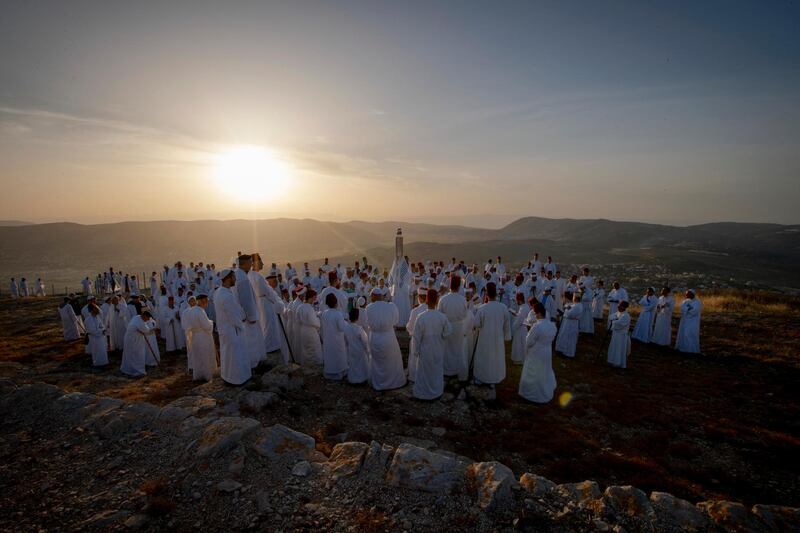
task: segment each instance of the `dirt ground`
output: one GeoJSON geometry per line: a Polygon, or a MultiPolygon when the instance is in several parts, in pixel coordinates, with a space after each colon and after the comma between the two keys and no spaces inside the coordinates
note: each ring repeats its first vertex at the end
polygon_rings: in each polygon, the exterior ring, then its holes
{"type": "MultiPolygon", "coordinates": [[[[323,453],[342,440],[375,440],[392,444],[411,438],[479,460],[500,460],[519,474],[531,471],[561,483],[593,479],[604,485],[630,484],[647,491],[660,489],[692,501],[717,498],[744,502],[800,506],[800,468],[796,459],[800,450],[800,376],[798,303],[787,296],[768,302],[743,302],[722,294],[704,312],[702,326],[703,355],[680,354],[670,349],[634,343],[628,370],[611,369],[595,357],[603,335],[581,336],[575,360],[555,356],[553,364],[558,382],[555,400],[547,405],[530,404],[516,395],[520,368],[509,363],[507,379],[497,388],[497,400],[459,402],[452,399],[459,387],[456,382],[448,383],[444,399],[431,403],[412,400],[409,388],[379,394],[368,387],[328,382],[320,375],[306,379],[302,389],[287,393],[268,411],[250,414],[269,424],[280,423],[315,436],[323,453]]],[[[161,365],[139,381],[128,379],[119,372],[120,353],[111,354],[108,368],[94,369],[80,342],[63,342],[55,298],[16,301],[0,299],[0,375],[21,382],[45,381],[63,388],[164,405],[196,388],[186,372],[185,354],[165,355],[161,365]]],[[[398,334],[405,355],[407,335],[398,334]]],[[[246,387],[260,388],[257,377],[246,387]]]]}

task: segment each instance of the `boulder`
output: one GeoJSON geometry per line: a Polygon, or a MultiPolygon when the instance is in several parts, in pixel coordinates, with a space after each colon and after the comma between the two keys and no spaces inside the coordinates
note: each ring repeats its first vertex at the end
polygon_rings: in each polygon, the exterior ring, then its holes
{"type": "Polygon", "coordinates": [[[698,503],[697,507],[706,512],[711,519],[719,525],[729,531],[757,531],[765,529],[758,518],[747,509],[744,505],[740,503],[721,500],[722,501],[707,501],[698,503]]]}
{"type": "Polygon", "coordinates": [[[295,455],[305,456],[315,449],[315,439],[308,435],[298,432],[279,424],[277,424],[262,431],[254,445],[254,449],[259,455],[273,459],[277,459],[285,455],[297,456],[295,455]]]}
{"type": "Polygon", "coordinates": [[[13,389],[0,400],[0,412],[7,412],[11,414],[15,417],[27,417],[34,413],[40,413],[53,402],[58,398],[64,395],[64,391],[56,386],[44,383],[33,383],[35,384],[23,385],[13,389]]]}
{"type": "Polygon", "coordinates": [[[774,505],[755,505],[752,509],[752,513],[757,517],[772,531],[800,531],[800,509],[796,508],[774,505]]]}
{"type": "Polygon", "coordinates": [[[303,371],[300,365],[291,363],[278,365],[262,376],[261,383],[268,391],[275,392],[286,392],[300,389],[304,385],[303,371]]]}
{"type": "Polygon", "coordinates": [[[120,408],[124,405],[124,401],[114,398],[98,397],[95,401],[89,403],[78,411],[76,415],[82,422],[80,425],[87,428],[92,427],[113,411],[120,408]]]}
{"type": "Polygon", "coordinates": [[[308,461],[304,460],[295,464],[292,470],[292,475],[299,477],[307,477],[311,472],[311,465],[308,461]]]}
{"type": "Polygon", "coordinates": [[[158,424],[163,426],[176,427],[185,419],[211,410],[216,406],[216,401],[212,398],[204,396],[185,396],[168,404],[162,408],[158,420],[158,424]]]}
{"type": "Polygon", "coordinates": [[[232,448],[240,442],[246,436],[254,432],[261,427],[260,423],[256,420],[248,418],[232,417],[223,417],[208,424],[199,440],[196,455],[201,458],[220,454],[232,448]]]}
{"type": "Polygon", "coordinates": [[[591,500],[597,499],[602,495],[598,483],[588,480],[583,482],[562,484],[555,486],[555,492],[565,499],[581,503],[591,500]]]}
{"type": "Polygon", "coordinates": [[[429,492],[440,493],[450,492],[463,475],[463,470],[454,458],[426,450],[404,442],[396,450],[387,474],[387,482],[393,486],[400,486],[429,492]]]}
{"type": "Polygon", "coordinates": [[[178,435],[187,439],[196,438],[204,431],[207,426],[219,419],[215,416],[211,416],[203,418],[199,418],[191,415],[190,417],[186,418],[178,425],[177,432],[178,435]]]}
{"type": "Polygon", "coordinates": [[[482,509],[490,511],[511,501],[511,488],[518,485],[513,473],[507,466],[495,461],[487,462],[473,463],[467,467],[466,472],[467,485],[477,496],[479,505],[482,509]]]}
{"type": "Polygon", "coordinates": [[[244,407],[253,411],[257,412],[272,404],[277,400],[277,396],[271,392],[250,391],[245,390],[238,396],[238,401],[240,409],[244,407]]]}
{"type": "Polygon", "coordinates": [[[630,529],[637,531],[652,531],[655,518],[655,513],[651,504],[645,493],[633,486],[608,486],[600,499],[588,502],[587,506],[603,519],[621,524],[630,529]]]}
{"type": "Polygon", "coordinates": [[[138,431],[150,425],[158,416],[160,412],[160,408],[151,404],[142,402],[134,402],[126,405],[118,409],[113,410],[98,419],[96,424],[102,437],[107,439],[118,438],[132,431],[138,431]]]}
{"type": "Polygon", "coordinates": [[[360,470],[369,447],[366,443],[358,442],[348,442],[337,444],[333,449],[330,457],[328,461],[331,467],[331,471],[334,477],[345,477],[357,474],[360,470]]]}
{"type": "Polygon", "coordinates": [[[230,479],[225,479],[218,483],[216,487],[219,491],[228,493],[236,491],[242,488],[242,484],[234,480],[230,479]]]}
{"type": "Polygon", "coordinates": [[[71,392],[57,398],[53,405],[54,410],[60,414],[69,424],[77,424],[83,419],[84,415],[82,409],[91,403],[96,402],[97,398],[95,395],[81,392],[71,392]]]}
{"type": "Polygon", "coordinates": [[[689,502],[664,492],[651,492],[650,501],[656,517],[657,529],[663,531],[685,531],[690,532],[705,531],[709,525],[709,520],[707,515],[689,502]]]}
{"type": "Polygon", "coordinates": [[[520,485],[529,493],[534,496],[539,498],[543,497],[557,487],[556,484],[550,480],[544,477],[529,473],[524,473],[519,480],[520,485]]]}
{"type": "Polygon", "coordinates": [[[383,477],[390,459],[395,448],[387,444],[381,444],[373,440],[370,444],[365,456],[361,470],[362,474],[376,474],[383,477]]]}

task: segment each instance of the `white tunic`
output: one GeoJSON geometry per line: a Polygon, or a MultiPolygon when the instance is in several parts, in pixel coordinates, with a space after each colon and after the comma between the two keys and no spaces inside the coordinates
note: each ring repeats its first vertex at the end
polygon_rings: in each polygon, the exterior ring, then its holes
{"type": "Polygon", "coordinates": [[[651,341],[655,344],[665,346],[670,345],[671,339],[671,322],[674,305],[674,301],[672,296],[659,296],[658,303],[656,309],[656,315],[655,324],[651,341]]]}
{"type": "Polygon", "coordinates": [[[603,288],[599,288],[594,291],[594,294],[592,304],[592,314],[594,319],[602,319],[603,317],[605,302],[605,291],[603,288]]]}
{"type": "Polygon", "coordinates": [[[413,389],[413,396],[420,399],[429,400],[435,399],[441,396],[444,390],[444,356],[446,349],[446,339],[452,335],[452,324],[444,314],[437,310],[428,309],[418,316],[414,329],[414,333],[417,367],[413,389]]]}
{"type": "Polygon", "coordinates": [[[627,311],[623,312],[618,311],[611,319],[611,325],[612,335],[608,350],[607,362],[613,366],[621,368],[626,368],[627,357],[630,353],[630,342],[629,329],[631,318],[627,311]]]}
{"type": "Polygon", "coordinates": [[[163,328],[162,335],[165,340],[167,352],[175,351],[184,348],[181,344],[183,337],[180,333],[183,331],[178,317],[178,309],[175,307],[170,307],[166,305],[160,309],[161,323],[163,328]]]}
{"type": "Polygon", "coordinates": [[[645,295],[640,299],[641,310],[632,335],[632,338],[644,343],[649,343],[651,339],[656,306],[659,300],[654,296],[649,296],[645,295]]]}
{"type": "Polygon", "coordinates": [[[220,344],[220,374],[223,380],[234,385],[239,385],[247,381],[251,376],[251,368],[249,354],[245,351],[243,329],[244,312],[237,302],[230,288],[220,286],[215,292],[214,298],[220,344]]]}
{"type": "Polygon", "coordinates": [[[366,312],[369,329],[369,340],[371,359],[370,377],[372,386],[377,390],[385,390],[398,388],[404,386],[406,382],[401,351],[393,328],[398,324],[399,313],[395,304],[390,302],[376,301],[367,306],[366,312]]]}
{"type": "Polygon", "coordinates": [[[194,306],[185,311],[182,317],[182,324],[186,332],[187,342],[187,353],[190,369],[192,373],[193,380],[201,380],[210,381],[217,372],[216,349],[213,337],[213,322],[209,320],[203,308],[199,306],[194,306]]]}
{"type": "Polygon", "coordinates": [[[451,376],[461,373],[464,365],[463,350],[465,320],[467,317],[467,304],[464,296],[458,293],[450,292],[442,297],[439,301],[436,309],[444,314],[450,322],[451,328],[451,333],[445,341],[444,363],[444,375],[451,376]]]}
{"type": "Polygon", "coordinates": [[[348,323],[345,332],[345,340],[347,348],[347,356],[348,370],[347,377],[349,382],[355,384],[363,383],[369,379],[370,375],[370,365],[369,342],[367,335],[363,328],[357,324],[353,323],[348,323]]]}
{"type": "Polygon", "coordinates": [[[68,303],[59,308],[59,312],[62,322],[64,339],[68,341],[72,341],[80,338],[81,334],[80,332],[81,326],[79,321],[71,305],[68,303]]]}
{"type": "Polygon", "coordinates": [[[121,350],[124,348],[124,344],[128,319],[128,312],[127,305],[123,302],[119,302],[118,304],[109,306],[107,319],[108,331],[107,333],[109,337],[110,345],[112,351],[121,350]]]}
{"type": "Polygon", "coordinates": [[[698,298],[690,299],[686,298],[681,305],[681,317],[676,338],[675,350],[689,353],[701,353],[700,348],[700,321],[702,304],[698,298]]]}
{"type": "Polygon", "coordinates": [[[407,368],[407,373],[409,381],[414,381],[417,366],[416,359],[415,341],[413,336],[415,323],[419,315],[428,309],[427,304],[420,304],[414,308],[411,312],[406,326],[406,330],[410,337],[409,350],[407,368]]]}
{"type": "Polygon", "coordinates": [[[243,323],[243,332],[245,347],[252,368],[256,367],[260,361],[266,359],[266,352],[262,329],[259,320],[258,309],[254,292],[248,275],[243,269],[236,269],[236,280],[235,289],[238,302],[245,314],[246,319],[243,323]]]}
{"type": "Polygon", "coordinates": [[[322,347],[320,341],[320,329],[321,325],[319,317],[310,303],[304,303],[299,306],[295,312],[295,327],[297,334],[299,350],[295,354],[299,359],[299,364],[312,365],[318,365],[323,363],[322,347]]]}
{"type": "Polygon", "coordinates": [[[567,305],[562,319],[561,326],[556,341],[555,350],[568,357],[574,357],[578,340],[579,332],[579,320],[583,313],[583,307],[581,303],[576,303],[571,306],[567,305]]]}
{"type": "Polygon", "coordinates": [[[619,303],[623,301],[628,301],[628,297],[627,292],[624,288],[620,287],[620,289],[613,289],[608,293],[607,300],[609,304],[609,310],[608,327],[610,327],[612,317],[617,313],[619,303]]]}
{"type": "Polygon", "coordinates": [[[347,324],[338,309],[332,308],[328,308],[322,314],[320,318],[321,325],[323,369],[324,376],[329,379],[338,380],[342,379],[347,373],[348,367],[348,355],[345,340],[345,332],[347,328],[347,324]]]}
{"type": "Polygon", "coordinates": [[[108,364],[107,348],[107,344],[103,322],[99,315],[95,316],[90,314],[85,321],[85,326],[89,340],[88,348],[91,355],[94,366],[103,366],[108,364]]]}
{"type": "Polygon", "coordinates": [[[530,307],[527,303],[523,303],[518,309],[516,315],[513,320],[512,329],[512,345],[511,358],[512,362],[519,364],[523,364],[525,360],[526,348],[526,338],[528,331],[525,323],[528,316],[531,311],[530,307]]]}
{"type": "Polygon", "coordinates": [[[474,326],[477,331],[478,339],[474,364],[474,378],[481,383],[490,384],[500,383],[505,377],[506,373],[504,341],[511,340],[510,321],[508,310],[504,305],[496,301],[489,301],[477,309],[474,322],[474,326]]]}
{"type": "Polygon", "coordinates": [[[547,319],[536,321],[528,332],[525,341],[526,353],[518,390],[519,395],[528,400],[539,403],[545,403],[551,400],[557,384],[552,367],[552,342],[556,335],[556,327],[554,323],[547,319]]]}
{"type": "Polygon", "coordinates": [[[144,376],[146,373],[146,357],[149,350],[147,337],[152,336],[152,331],[150,327],[139,314],[129,321],[125,334],[124,342],[124,346],[120,371],[125,374],[134,377],[144,376]]]}

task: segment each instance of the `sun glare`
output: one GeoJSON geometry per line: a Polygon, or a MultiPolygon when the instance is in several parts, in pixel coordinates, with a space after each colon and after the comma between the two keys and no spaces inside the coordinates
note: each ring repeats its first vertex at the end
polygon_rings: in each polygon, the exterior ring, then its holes
{"type": "Polygon", "coordinates": [[[289,178],[288,168],[285,162],[276,157],[272,152],[264,148],[255,146],[240,146],[221,153],[216,159],[215,172],[215,178],[220,187],[229,195],[241,201],[254,201],[273,200],[281,197],[286,191],[289,178]]]}

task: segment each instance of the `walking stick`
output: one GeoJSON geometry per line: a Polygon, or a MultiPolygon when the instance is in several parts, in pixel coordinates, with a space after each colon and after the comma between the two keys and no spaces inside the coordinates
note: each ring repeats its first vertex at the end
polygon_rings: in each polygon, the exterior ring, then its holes
{"type": "Polygon", "coordinates": [[[461,388],[456,395],[457,399],[465,389],[474,378],[474,364],[477,346],[480,334],[480,328],[476,335],[476,336],[472,353],[471,359],[469,363],[467,380],[462,384],[461,388]]]}
{"type": "Polygon", "coordinates": [[[282,331],[287,345],[292,363],[296,364],[296,362],[291,345],[290,343],[280,314],[276,313],[282,331]]]}
{"type": "Polygon", "coordinates": [[[140,332],[143,336],[146,344],[150,352],[153,356],[156,362],[156,366],[160,368],[160,363],[158,355],[157,357],[145,334],[140,332]]]}

